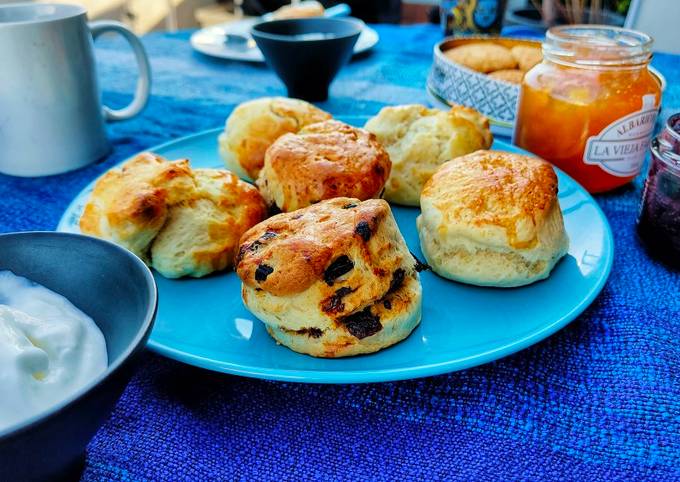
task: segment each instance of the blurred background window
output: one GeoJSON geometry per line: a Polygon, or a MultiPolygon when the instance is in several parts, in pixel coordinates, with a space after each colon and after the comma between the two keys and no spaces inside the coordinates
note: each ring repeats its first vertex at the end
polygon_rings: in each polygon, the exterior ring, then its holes
{"type": "MultiPolygon", "coordinates": [[[[242,17],[237,12],[233,0],[56,0],[62,3],[80,4],[86,7],[90,20],[111,19],[124,22],[138,34],[142,34],[155,30],[171,30],[193,28],[237,20],[242,17]]],[[[402,0],[332,0],[320,2],[327,7],[346,2],[351,6],[353,15],[371,23],[400,23],[402,0]]],[[[292,2],[283,0],[236,0],[245,15],[257,16],[274,10],[292,2]]],[[[14,3],[18,0],[0,0],[0,4],[7,3],[14,3]]],[[[431,7],[438,2],[432,0],[424,3],[431,7]]],[[[48,4],[51,0],[34,0],[48,4]]]]}
{"type": "MultiPolygon", "coordinates": [[[[63,3],[81,4],[87,8],[91,19],[114,19],[124,22],[140,35],[155,30],[171,30],[195,28],[239,20],[244,16],[259,16],[292,2],[288,0],[57,0],[63,3]]],[[[673,10],[680,6],[680,0],[507,0],[505,23],[509,25],[522,25],[540,28],[556,23],[606,23],[623,26],[628,12],[634,12],[642,19],[640,24],[649,30],[653,13],[667,9],[673,10]]],[[[438,22],[439,0],[320,0],[326,8],[341,3],[349,4],[354,15],[369,23],[403,23],[438,22]]],[[[670,21],[676,22],[680,19],[656,16],[662,18],[660,28],[668,35],[672,35],[673,29],[665,25],[670,21]]],[[[0,4],[11,3],[17,0],[0,0],[0,4]]],[[[627,25],[635,26],[635,22],[628,19],[627,25]]],[[[462,2],[473,2],[478,0],[458,0],[462,2]]]]}
{"type": "MultiPolygon", "coordinates": [[[[351,7],[353,16],[360,18],[366,22],[373,23],[399,23],[401,19],[401,0],[322,0],[321,2],[326,8],[341,3],[346,3],[351,7]]],[[[244,12],[248,15],[261,15],[265,13],[270,12],[290,3],[290,1],[280,0],[244,0],[244,12]]],[[[433,4],[437,2],[433,1],[428,3],[433,4]]]]}
{"type": "Polygon", "coordinates": [[[519,24],[528,26],[537,25],[551,26],[557,24],[593,23],[623,26],[626,15],[630,7],[631,0],[509,0],[506,16],[506,20],[512,24],[519,24]]]}

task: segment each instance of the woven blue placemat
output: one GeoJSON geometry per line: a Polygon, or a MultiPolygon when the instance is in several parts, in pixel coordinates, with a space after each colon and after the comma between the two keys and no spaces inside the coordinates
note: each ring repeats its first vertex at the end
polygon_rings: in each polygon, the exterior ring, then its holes
{"type": "MultiPolygon", "coordinates": [[[[147,354],[111,418],[89,445],[83,480],[198,480],[333,479],[356,480],[450,479],[459,480],[680,480],[680,275],[647,258],[633,231],[641,185],[639,179],[633,186],[598,198],[615,233],[616,255],[611,278],[600,297],[587,312],[567,328],[534,347],[499,362],[453,374],[408,382],[346,386],[301,385],[253,380],[210,373],[147,354]]],[[[22,179],[0,176],[0,232],[54,228],[68,202],[93,178],[116,163],[142,149],[201,130],[220,126],[235,104],[261,95],[284,94],[283,86],[265,66],[210,59],[192,52],[186,32],[175,34],[153,34],[144,38],[154,73],[153,96],[146,111],[135,120],[109,125],[114,151],[107,160],[77,172],[43,179],[22,179]]],[[[335,114],[372,114],[387,103],[427,102],[424,87],[434,44],[441,36],[434,26],[378,26],[382,41],[372,53],[359,57],[341,72],[331,91],[331,100],[319,105],[335,114]]],[[[133,58],[120,43],[104,40],[97,50],[105,100],[118,106],[126,102],[135,83],[133,58]]],[[[653,63],[671,82],[664,98],[664,117],[680,108],[680,57],[657,55],[653,63]]]]}

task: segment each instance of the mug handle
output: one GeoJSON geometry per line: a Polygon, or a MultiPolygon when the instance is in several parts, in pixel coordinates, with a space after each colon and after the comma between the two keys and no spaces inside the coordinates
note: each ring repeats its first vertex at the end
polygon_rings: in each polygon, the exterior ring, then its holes
{"type": "Polygon", "coordinates": [[[131,46],[137,62],[139,73],[134,97],[130,104],[125,107],[118,109],[113,109],[103,105],[103,113],[106,120],[113,121],[125,120],[135,116],[145,107],[149,97],[151,78],[151,71],[148,59],[146,53],[142,44],[138,37],[122,23],[113,21],[97,21],[88,23],[94,41],[102,34],[106,32],[114,32],[120,34],[131,46]]]}

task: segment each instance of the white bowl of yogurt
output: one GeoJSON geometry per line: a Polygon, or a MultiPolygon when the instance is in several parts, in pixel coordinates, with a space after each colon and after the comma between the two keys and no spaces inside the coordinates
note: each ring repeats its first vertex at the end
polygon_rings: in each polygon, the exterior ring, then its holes
{"type": "Polygon", "coordinates": [[[0,235],[0,395],[0,474],[10,480],[40,480],[66,475],[79,467],[86,445],[106,419],[130,378],[135,355],[142,350],[150,333],[156,312],[157,294],[152,275],[144,263],[129,252],[111,243],[90,237],[64,233],[32,232],[0,235]]]}

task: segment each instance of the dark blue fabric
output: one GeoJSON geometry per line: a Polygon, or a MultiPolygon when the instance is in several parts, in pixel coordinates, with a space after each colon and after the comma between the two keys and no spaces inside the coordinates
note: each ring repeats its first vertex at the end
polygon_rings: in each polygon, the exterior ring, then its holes
{"type": "MultiPolygon", "coordinates": [[[[147,354],[111,418],[89,445],[84,480],[338,479],[353,480],[449,479],[462,480],[680,480],[680,275],[649,259],[639,245],[633,230],[641,191],[639,179],[635,185],[597,198],[612,225],[616,244],[614,267],[606,288],[588,311],[571,325],[538,345],[496,363],[444,376],[396,383],[347,386],[314,386],[252,380],[210,373],[147,354]]],[[[135,152],[174,138],[221,125],[235,104],[258,96],[285,93],[276,77],[264,66],[209,59],[191,51],[187,33],[150,35],[143,39],[151,59],[154,76],[153,98],[141,117],[109,126],[115,152],[104,162],[70,174],[40,179],[19,179],[0,176],[0,231],[53,229],[70,199],[94,177],[135,152]]],[[[331,100],[320,105],[336,114],[371,114],[387,103],[427,102],[424,86],[438,29],[430,26],[396,27],[378,27],[382,41],[372,53],[355,60],[342,71],[331,91],[331,100]]],[[[105,100],[121,106],[134,86],[134,64],[124,45],[114,42],[101,44],[98,54],[105,100]]],[[[664,117],[680,108],[680,57],[658,55],[653,62],[671,82],[664,98],[664,117]]]]}

